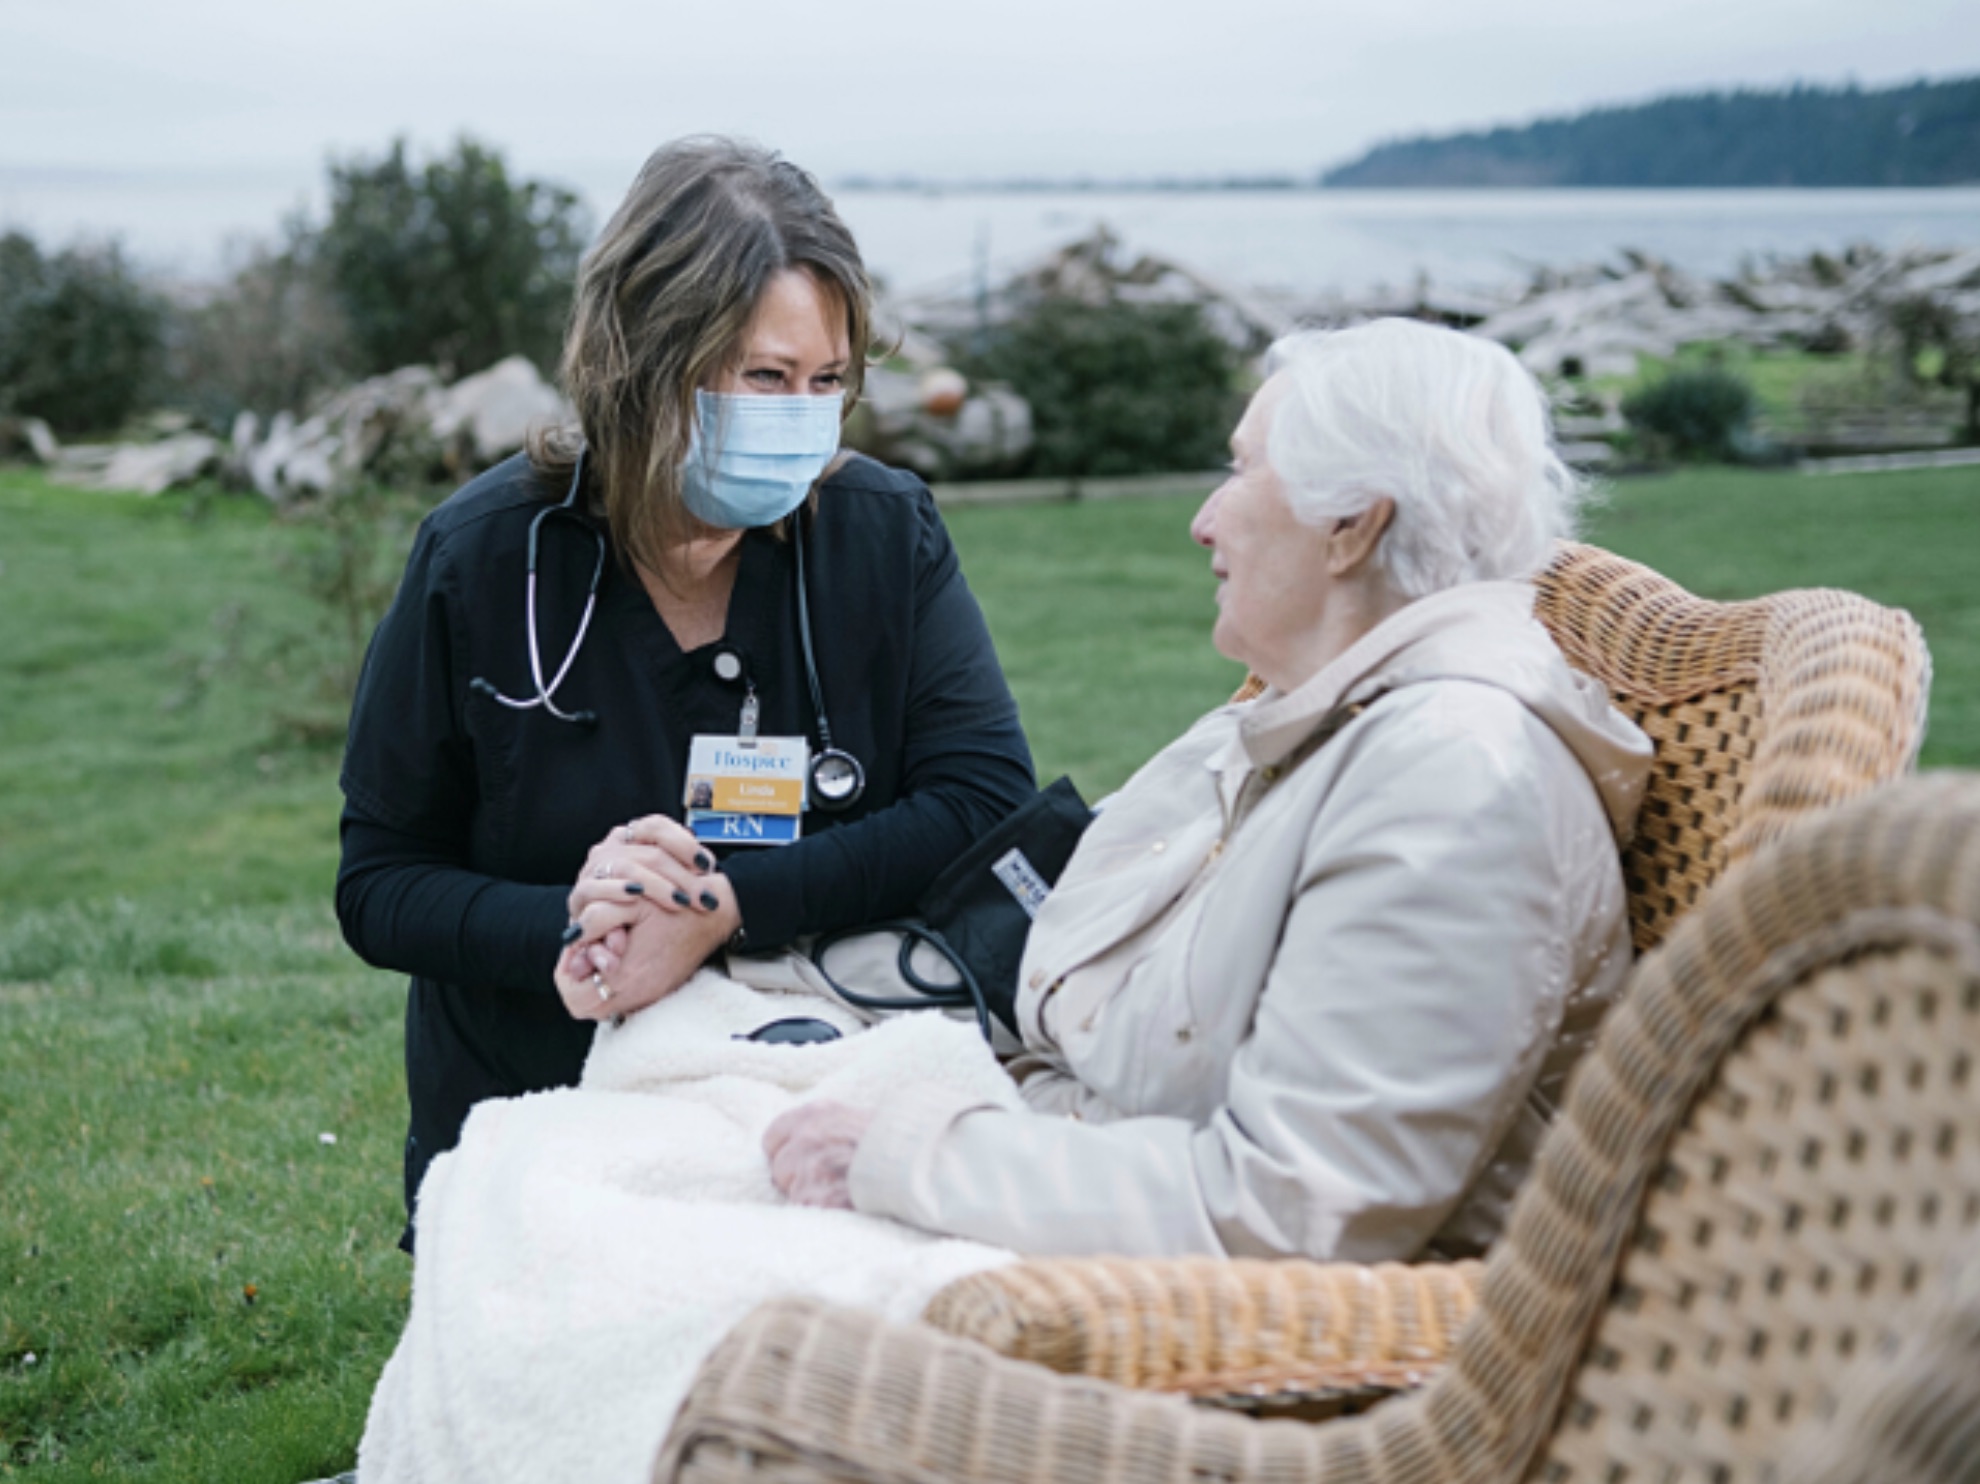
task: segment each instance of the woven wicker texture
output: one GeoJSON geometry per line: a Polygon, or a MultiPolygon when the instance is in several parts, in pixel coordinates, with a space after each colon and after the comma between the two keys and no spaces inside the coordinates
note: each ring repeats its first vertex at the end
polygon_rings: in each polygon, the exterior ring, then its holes
{"type": "Polygon", "coordinates": [[[1923,1322],[1899,1341],[1894,1353],[1868,1355],[1840,1382],[1837,1414],[1828,1425],[1799,1432],[1780,1477],[1811,1484],[1980,1484],[1980,1243],[1969,1243],[1961,1262],[1923,1302],[1923,1322]]]}
{"type": "Polygon", "coordinates": [[[1940,775],[1897,785],[1791,833],[1733,876],[1642,966],[1581,1071],[1486,1271],[1478,1310],[1437,1381],[1366,1416],[1317,1427],[1243,1420],[1085,1378],[1062,1379],[920,1327],[891,1327],[804,1306],[772,1306],[725,1340],[684,1404],[654,1477],[1047,1481],[1321,1480],[1341,1484],[1508,1484],[1523,1479],[1768,1481],[1793,1427],[1824,1426],[1849,1363],[1920,1327],[1932,1279],[1980,1226],[1980,778],[1940,775]]]}
{"type": "Polygon", "coordinates": [[[1633,933],[1639,953],[1656,945],[1722,871],[1814,810],[1857,795],[1909,768],[1922,738],[1931,667],[1922,634],[1909,615],[1833,589],[1792,591],[1748,602],[1724,604],[1699,600],[1655,572],[1592,547],[1565,543],[1537,585],[1536,614],[1574,667],[1607,685],[1615,704],[1651,736],[1658,752],[1634,839],[1623,859],[1633,933]]]}
{"type": "Polygon", "coordinates": [[[1447,1355],[1452,1341],[1475,1307],[1481,1263],[1411,1266],[1214,1260],[1126,1261],[1099,1259],[1022,1263],[961,1279],[941,1290],[923,1317],[935,1327],[1060,1372],[1098,1377],[1125,1385],[1205,1396],[1319,1394],[1342,1389],[1414,1387],[1447,1355]]]}
{"type": "MultiPolygon", "coordinates": [[[[1617,704],[1652,736],[1657,752],[1634,842],[1622,857],[1637,951],[1653,948],[1726,867],[1813,811],[1846,800],[1908,769],[1922,736],[1930,664],[1921,633],[1909,616],[1841,591],[1801,591],[1730,605],[1699,600],[1650,570],[1592,547],[1565,543],[1538,585],[1536,612],[1574,666],[1605,684],[1617,704]]],[[[1203,1395],[1292,1394],[1410,1383],[1431,1375],[1447,1349],[1435,1324],[1391,1329],[1400,1349],[1370,1349],[1372,1307],[1409,1315],[1449,1306],[1454,1283],[1475,1288],[1476,1269],[1455,1275],[1427,1265],[1412,1279],[1389,1273],[1377,1279],[1352,1265],[1246,1265],[1217,1277],[1189,1265],[1113,1261],[1021,1263],[965,1280],[937,1295],[924,1317],[937,1328],[1067,1372],[1203,1395]],[[1215,1282],[1217,1314],[1206,1315],[1204,1284],[1215,1282]],[[1264,1327],[1249,1337],[1237,1328],[1253,1315],[1264,1327]]],[[[1254,676],[1237,697],[1263,690],[1254,676]]]]}

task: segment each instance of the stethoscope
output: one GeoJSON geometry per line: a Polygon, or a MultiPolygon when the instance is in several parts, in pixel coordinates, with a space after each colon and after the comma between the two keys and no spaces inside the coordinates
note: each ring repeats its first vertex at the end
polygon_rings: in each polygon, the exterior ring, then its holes
{"type": "MultiPolygon", "coordinates": [[[[559,504],[546,506],[532,519],[527,539],[526,632],[530,671],[538,694],[525,700],[508,697],[482,676],[470,680],[470,689],[514,710],[541,708],[557,720],[595,728],[598,714],[589,710],[566,712],[558,707],[553,697],[571,670],[593,616],[608,550],[605,536],[579,513],[575,504],[581,486],[585,451],[580,449],[567,495],[559,504]],[[547,684],[544,679],[536,606],[540,530],[547,519],[561,514],[579,522],[598,546],[579,624],[568,651],[547,684]]],[[[809,768],[811,803],[829,813],[848,808],[862,796],[865,784],[864,768],[853,755],[834,747],[811,635],[805,563],[805,535],[801,511],[793,541],[801,648],[821,746],[809,768]]],[[[713,670],[719,679],[732,684],[745,679],[746,669],[740,653],[725,644],[714,657],[713,670]]],[[[753,690],[745,710],[753,714],[753,690]]]]}

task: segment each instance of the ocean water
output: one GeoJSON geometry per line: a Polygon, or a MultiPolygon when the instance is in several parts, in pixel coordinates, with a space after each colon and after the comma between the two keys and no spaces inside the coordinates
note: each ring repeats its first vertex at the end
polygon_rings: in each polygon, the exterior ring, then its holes
{"type": "MultiPolygon", "coordinates": [[[[1524,278],[1534,268],[1610,259],[1626,248],[1644,251],[1698,273],[1734,273],[1743,261],[1842,249],[1850,244],[1960,246],[1980,245],[1980,187],[1892,190],[1055,192],[844,190],[835,197],[873,267],[891,289],[907,295],[968,290],[986,274],[991,281],[1103,223],[1132,251],[1149,251],[1179,260],[1224,283],[1282,290],[1303,298],[1365,294],[1384,286],[1407,290],[1421,278],[1445,287],[1489,289],[1524,278]]],[[[320,182],[286,171],[109,172],[0,168],[0,228],[27,227],[45,242],[117,236],[141,263],[167,276],[197,281],[215,276],[242,240],[272,237],[286,212],[322,210],[320,182]]],[[[575,184],[602,223],[618,183],[579,180],[575,184]]]]}

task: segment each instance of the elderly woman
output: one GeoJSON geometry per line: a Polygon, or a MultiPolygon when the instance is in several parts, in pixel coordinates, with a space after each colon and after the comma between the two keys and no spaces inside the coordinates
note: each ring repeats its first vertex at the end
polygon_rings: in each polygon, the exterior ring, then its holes
{"type": "Polygon", "coordinates": [[[1494,1236],[1570,1066],[1621,983],[1631,961],[1616,841],[1630,830],[1651,748],[1590,681],[1571,672],[1533,615],[1530,579],[1570,524],[1580,487],[1551,449],[1545,402],[1530,376],[1498,345],[1410,321],[1286,339],[1233,438],[1233,467],[1191,526],[1219,582],[1215,645],[1265,682],[1261,696],[1214,711],[1138,773],[1093,824],[1030,932],[1019,985],[1021,1110],[924,1085],[868,1111],[814,1101],[783,1114],[764,1137],[776,1185],[797,1202],[854,1209],[1028,1253],[1220,1254],[1373,1260],[1475,1251],[1494,1236]]]}

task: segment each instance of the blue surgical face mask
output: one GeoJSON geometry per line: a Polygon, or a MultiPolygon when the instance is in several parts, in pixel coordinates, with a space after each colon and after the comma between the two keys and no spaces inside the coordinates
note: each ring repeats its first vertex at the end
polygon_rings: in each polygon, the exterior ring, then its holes
{"type": "Polygon", "coordinates": [[[770,525],[796,509],[838,449],[843,396],[720,394],[697,389],[697,419],[688,454],[682,465],[682,496],[688,511],[707,525],[727,529],[744,529],[770,525]]]}

